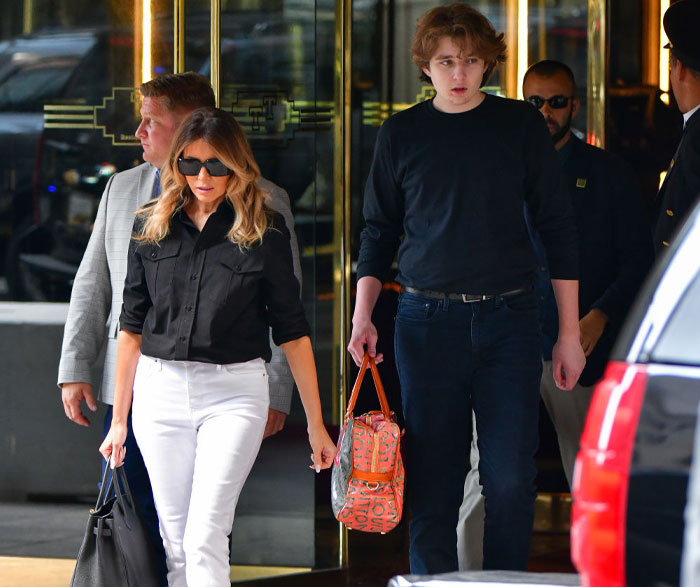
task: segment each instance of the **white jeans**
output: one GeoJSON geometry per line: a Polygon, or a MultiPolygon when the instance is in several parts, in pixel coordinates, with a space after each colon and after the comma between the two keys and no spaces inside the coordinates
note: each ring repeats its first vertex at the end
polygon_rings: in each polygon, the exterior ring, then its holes
{"type": "Polygon", "coordinates": [[[169,587],[230,587],[228,539],[239,495],[258,453],[267,419],[269,396],[266,370],[262,358],[239,364],[221,365],[193,362],[159,360],[141,355],[136,372],[131,424],[149,474],[167,559],[169,587]]]}

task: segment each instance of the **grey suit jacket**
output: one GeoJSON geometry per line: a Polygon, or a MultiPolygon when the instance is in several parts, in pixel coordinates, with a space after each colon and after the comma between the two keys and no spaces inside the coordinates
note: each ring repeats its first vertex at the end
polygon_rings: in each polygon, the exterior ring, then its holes
{"type": "MultiPolygon", "coordinates": [[[[115,174],[108,182],[100,202],[92,234],[75,278],[65,328],[58,375],[58,384],[73,382],[85,382],[93,384],[91,370],[99,355],[106,337],[107,342],[105,362],[99,398],[106,403],[113,404],[117,341],[129,242],[131,237],[135,210],[151,199],[156,175],[156,168],[147,162],[137,167],[115,174]]],[[[270,389],[270,408],[289,413],[293,388],[293,379],[283,351],[271,341],[272,359],[267,365],[270,389]]],[[[293,218],[287,192],[262,177],[257,184],[270,195],[270,206],[283,215],[290,233],[295,275],[301,284],[301,271],[293,218]]]]}

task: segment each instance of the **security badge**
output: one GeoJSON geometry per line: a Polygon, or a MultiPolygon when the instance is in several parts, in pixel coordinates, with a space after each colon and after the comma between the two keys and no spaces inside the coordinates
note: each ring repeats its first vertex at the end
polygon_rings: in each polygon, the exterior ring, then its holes
{"type": "Polygon", "coordinates": [[[585,188],[587,183],[587,179],[585,178],[577,178],[576,183],[577,184],[575,184],[577,188],[585,188]]]}

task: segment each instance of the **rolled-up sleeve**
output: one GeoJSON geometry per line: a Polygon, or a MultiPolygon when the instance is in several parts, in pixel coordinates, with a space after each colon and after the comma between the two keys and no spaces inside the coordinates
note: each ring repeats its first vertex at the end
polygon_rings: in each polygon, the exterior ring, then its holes
{"type": "Polygon", "coordinates": [[[300,298],[300,285],[294,273],[289,232],[281,215],[275,213],[273,225],[266,233],[264,237],[265,261],[262,287],[268,322],[270,326],[274,342],[278,345],[310,335],[310,328],[305,316],[300,298]]]}
{"type": "Polygon", "coordinates": [[[132,239],[129,246],[128,254],[127,269],[124,287],[122,308],[119,320],[120,328],[136,334],[141,334],[148,310],[153,305],[147,285],[142,259],[138,251],[140,243],[132,239]]]}

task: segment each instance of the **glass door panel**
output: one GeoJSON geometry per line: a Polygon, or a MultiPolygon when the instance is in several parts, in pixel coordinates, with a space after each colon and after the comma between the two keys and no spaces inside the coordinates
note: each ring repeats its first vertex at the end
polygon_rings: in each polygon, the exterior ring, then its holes
{"type": "Polygon", "coordinates": [[[103,188],[112,174],[140,162],[140,150],[134,136],[137,108],[133,91],[141,57],[141,40],[134,35],[134,4],[81,1],[46,2],[13,0],[5,3],[0,11],[6,22],[0,47],[0,242],[0,294],[6,299],[40,301],[68,301],[75,272],[90,234],[91,226],[103,188]]]}
{"type": "Polygon", "coordinates": [[[528,63],[531,64],[544,59],[552,59],[564,62],[572,69],[577,83],[577,96],[580,102],[579,112],[573,124],[579,135],[585,139],[587,131],[587,87],[589,60],[588,41],[588,0],[528,0],[528,63]]]}
{"type": "MultiPolygon", "coordinates": [[[[338,225],[334,216],[333,149],[333,114],[334,4],[313,0],[236,0],[222,3],[221,22],[220,106],[232,112],[246,131],[263,176],[285,190],[289,196],[301,258],[303,303],[311,328],[325,421],[333,421],[332,407],[334,322],[333,260],[337,250],[335,235],[338,225]]],[[[264,442],[256,467],[278,462],[280,467],[273,491],[252,492],[253,484],[245,488],[240,500],[258,514],[244,522],[239,516],[232,532],[232,562],[244,564],[257,559],[262,564],[319,568],[335,562],[333,530],[328,538],[321,539],[318,532],[328,527],[329,508],[324,508],[320,519],[316,518],[315,478],[307,474],[308,446],[304,413],[296,395],[284,430],[268,442],[277,443],[277,450],[273,455],[264,442]],[[249,549],[250,536],[258,537],[261,548],[249,549]]],[[[329,486],[321,484],[321,501],[327,500],[329,486]]],[[[209,72],[207,63],[201,71],[209,72]]]]}
{"type": "MultiPolygon", "coordinates": [[[[0,299],[68,302],[72,281],[83,254],[103,190],[112,174],[141,163],[142,151],[134,135],[139,118],[138,87],[143,79],[178,70],[194,70],[210,77],[212,36],[211,2],[203,0],[186,1],[183,12],[184,52],[182,63],[174,64],[176,19],[172,2],[163,0],[11,0],[0,7],[0,245],[0,299]]],[[[302,256],[303,302],[311,325],[326,421],[333,421],[333,399],[334,289],[333,262],[338,243],[334,214],[333,133],[335,6],[327,0],[223,0],[221,8],[220,106],[234,112],[246,131],[264,176],[288,191],[302,256]]],[[[316,498],[328,502],[329,476],[311,474],[305,419],[300,402],[295,399],[284,430],[266,441],[239,502],[231,541],[233,565],[276,566],[276,573],[335,565],[337,561],[337,526],[327,505],[316,517],[316,498]]],[[[95,469],[100,464],[95,451],[95,469]]]]}

